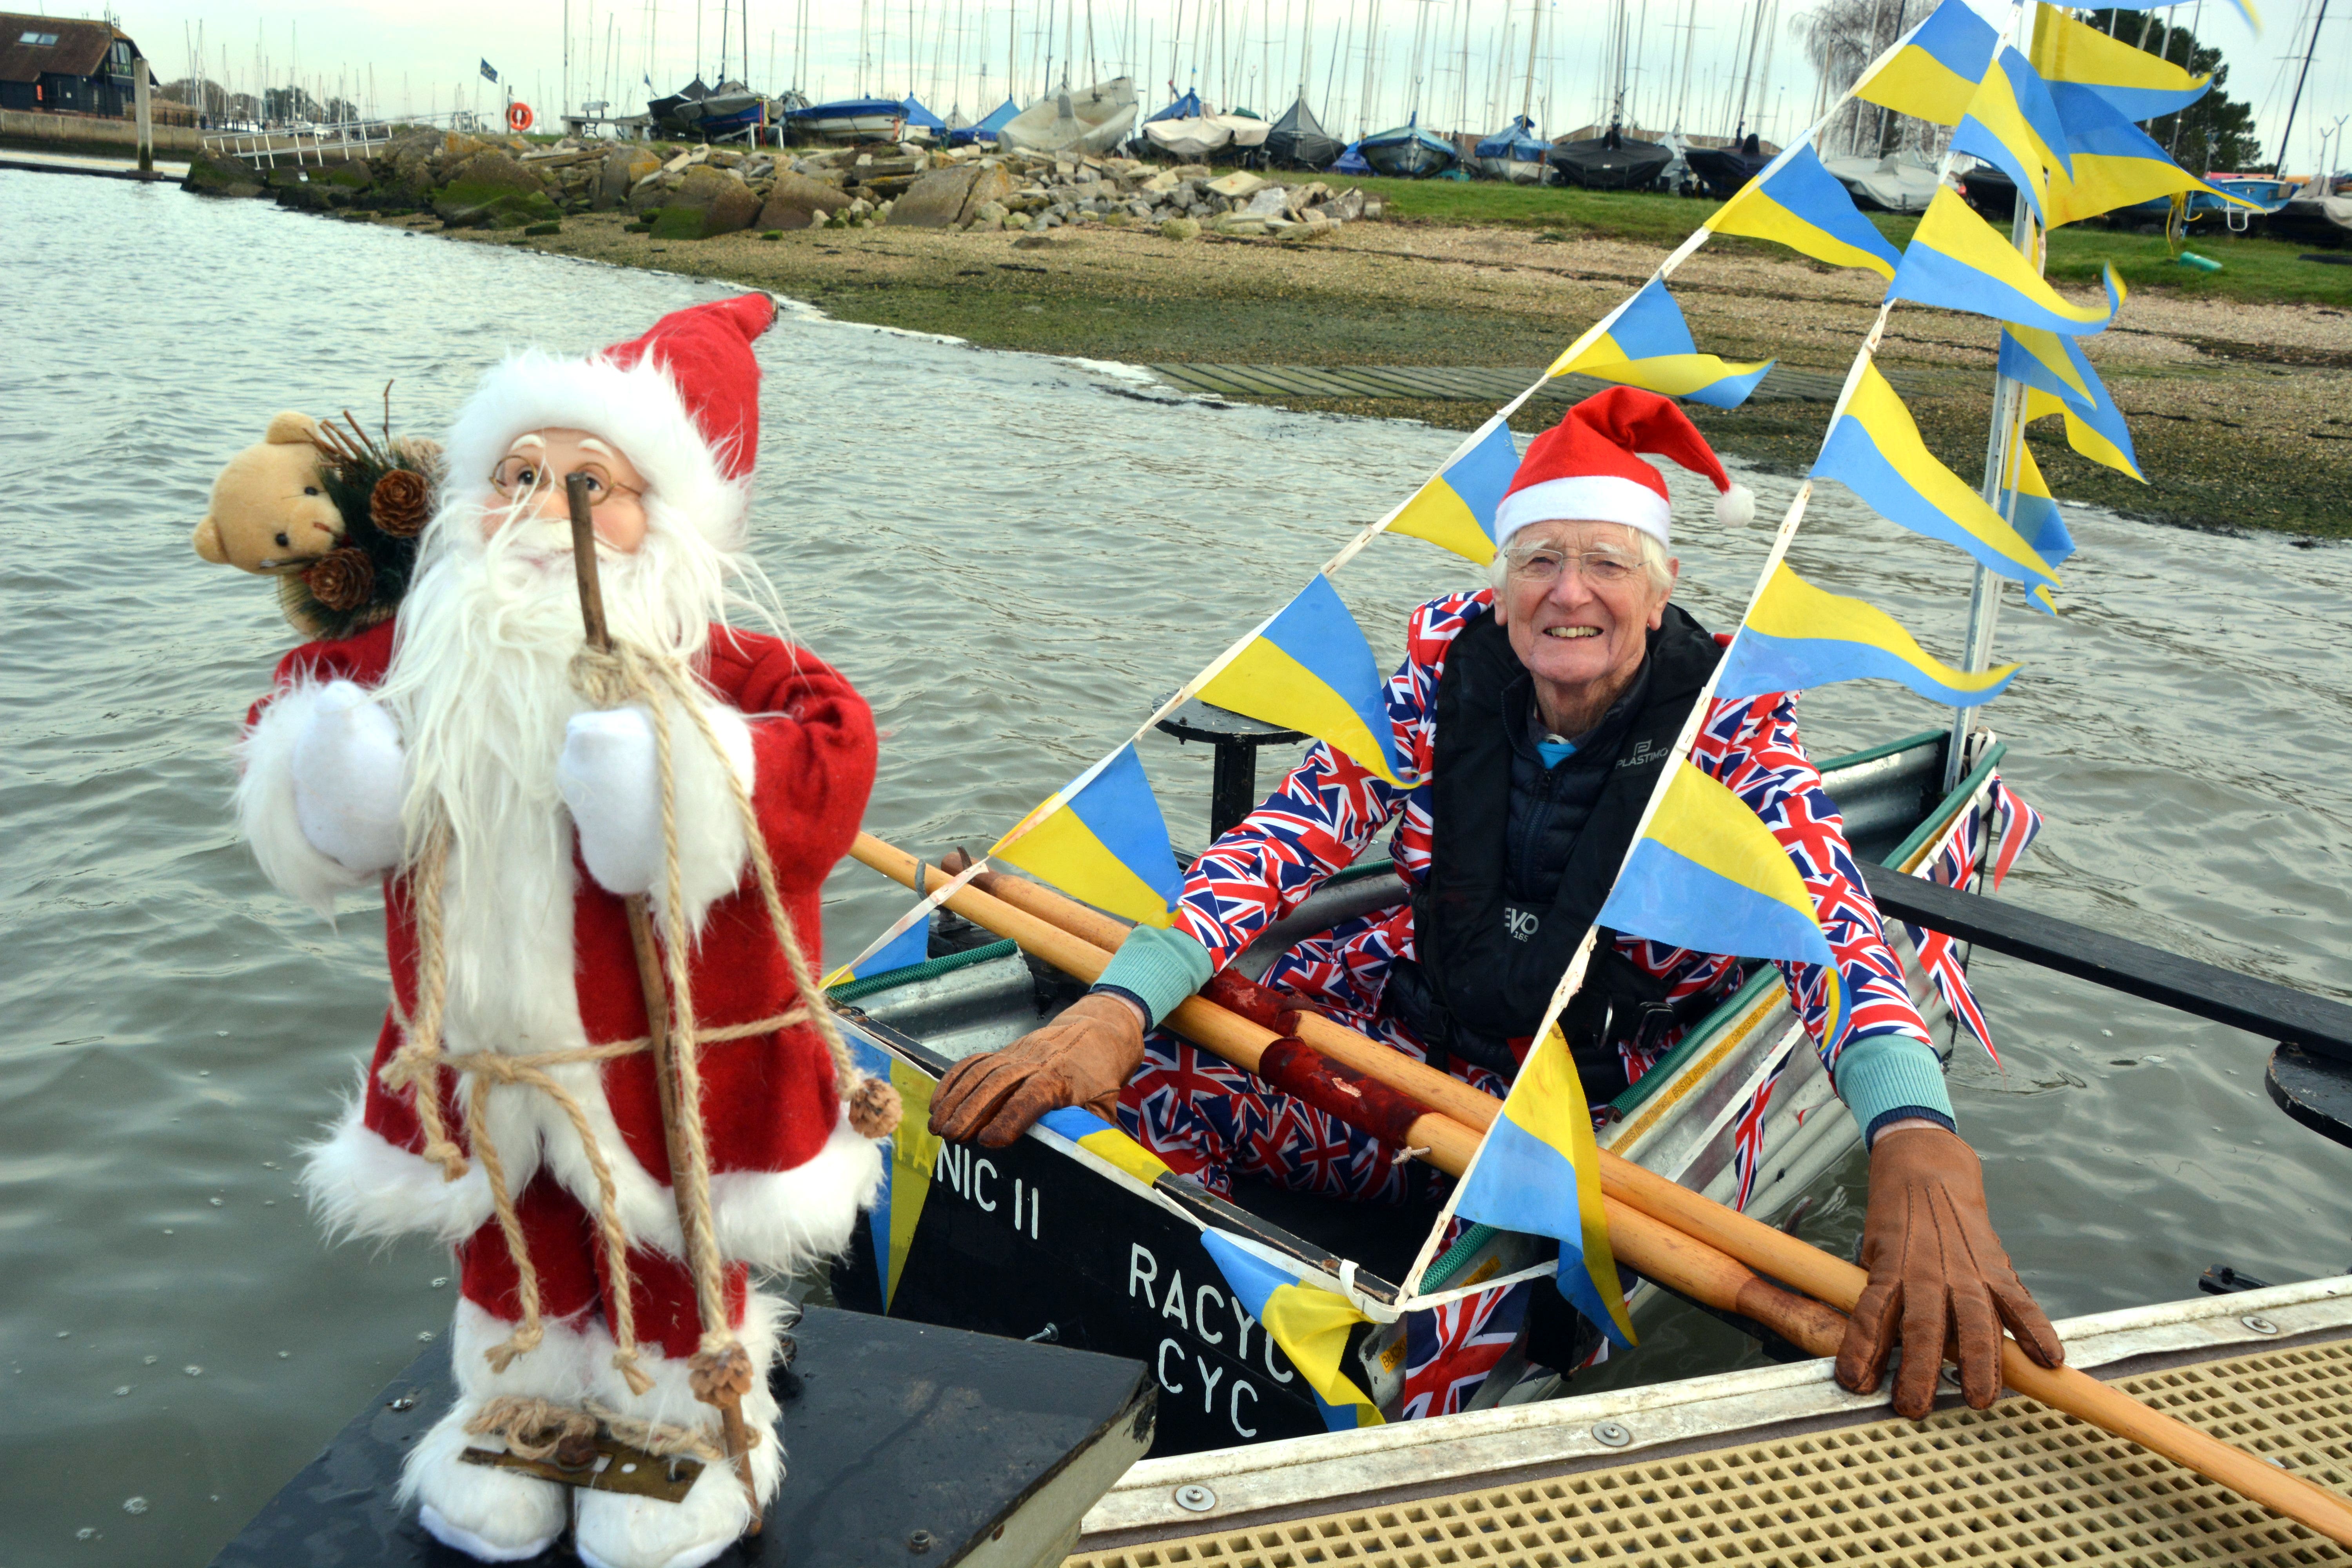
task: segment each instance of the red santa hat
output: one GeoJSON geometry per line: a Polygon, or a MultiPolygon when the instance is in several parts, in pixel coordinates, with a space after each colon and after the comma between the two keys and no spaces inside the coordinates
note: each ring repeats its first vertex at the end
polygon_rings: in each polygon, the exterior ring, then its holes
{"type": "Polygon", "coordinates": [[[774,321],[774,304],[764,293],[745,293],[671,312],[640,336],[581,359],[527,349],[487,372],[447,434],[445,457],[453,479],[461,485],[484,481],[520,434],[541,428],[576,428],[593,433],[625,452],[646,480],[651,494],[721,549],[741,548],[748,514],[748,481],[757,454],[759,367],[751,344],[774,321]]]}
{"type": "Polygon", "coordinates": [[[1517,530],[1531,522],[1555,519],[1610,521],[1628,525],[1668,545],[1670,508],[1666,484],[1659,471],[1636,453],[1657,453],[1709,479],[1718,491],[1717,517],[1727,525],[1746,524],[1754,515],[1754,493],[1731,480],[1703,437],[1672,400],[1649,391],[1616,385],[1572,405],[1558,426],[1534,437],[1496,512],[1495,532],[1498,551],[1517,530]]]}

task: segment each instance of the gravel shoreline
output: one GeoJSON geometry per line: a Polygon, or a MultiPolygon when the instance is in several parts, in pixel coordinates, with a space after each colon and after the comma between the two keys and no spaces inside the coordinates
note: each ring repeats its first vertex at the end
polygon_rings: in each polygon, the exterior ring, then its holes
{"type": "MultiPolygon", "coordinates": [[[[1211,237],[1178,244],[1150,233],[1092,226],[1046,237],[888,228],[803,230],[767,240],[750,231],[687,243],[627,233],[619,214],[567,216],[561,234],[526,238],[481,229],[449,236],[744,283],[807,301],[845,320],[950,334],[989,347],[1139,363],[1538,366],[1650,273],[1658,251],[1611,239],[1549,240],[1517,230],[1360,223],[1307,243],[1211,237]]],[[[2147,486],[2074,456],[2053,419],[2033,427],[2035,453],[2055,493],[2152,520],[2206,529],[2261,528],[2323,537],[2352,538],[2352,312],[2307,304],[2240,304],[2140,291],[2127,300],[2121,323],[2085,344],[2131,424],[2147,486]]],[[[1674,289],[1703,350],[1843,372],[1883,288],[1870,273],[1826,268],[1748,242],[1717,241],[1678,271],[1674,289]]],[[[1892,319],[1880,357],[1907,373],[1908,401],[1931,447],[1963,476],[1980,468],[1997,331],[1990,322],[1956,313],[1904,309],[1892,319]]],[[[1767,467],[1801,471],[1816,449],[1828,408],[1821,404],[1758,403],[1739,411],[1692,410],[1722,449],[1767,467]]],[[[1269,399],[1295,408],[1473,427],[1492,411],[1475,403],[1269,399]]]]}

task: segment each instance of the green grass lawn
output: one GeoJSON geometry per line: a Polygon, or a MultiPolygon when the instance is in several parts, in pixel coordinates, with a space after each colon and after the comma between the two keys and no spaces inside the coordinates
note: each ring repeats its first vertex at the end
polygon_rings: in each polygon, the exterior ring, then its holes
{"type": "MultiPolygon", "coordinates": [[[[2220,231],[2193,233],[2186,248],[2223,263],[2223,271],[2211,274],[2179,265],[2161,235],[2074,225],[2058,231],[2053,244],[2047,276],[2068,285],[2097,283],[2103,264],[2114,263],[2130,289],[2170,289],[2184,295],[2258,302],[2294,301],[2352,308],[2352,268],[2302,260],[2307,247],[2220,231]]],[[[1527,187],[1486,181],[1408,180],[1325,175],[1327,184],[1358,186],[1387,202],[1391,217],[1406,222],[1502,226],[1552,233],[1562,238],[1604,237],[1668,247],[1678,243],[1717,209],[1713,201],[1652,193],[1599,192],[1569,187],[1527,187]]],[[[1897,247],[1908,243],[1916,217],[1877,215],[1872,219],[1897,247]]],[[[1750,240],[1713,241],[1780,250],[1750,240]]]]}

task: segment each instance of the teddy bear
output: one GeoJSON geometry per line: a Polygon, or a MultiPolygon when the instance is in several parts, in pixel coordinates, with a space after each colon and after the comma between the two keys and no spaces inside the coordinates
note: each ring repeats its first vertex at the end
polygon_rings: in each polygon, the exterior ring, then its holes
{"type": "Polygon", "coordinates": [[[346,637],[384,620],[395,610],[413,570],[417,535],[435,510],[441,469],[436,442],[371,438],[345,414],[347,430],[300,413],[282,411],[269,421],[262,441],[233,456],[213,482],[210,508],[190,540],[201,560],[277,578],[280,608],[289,624],[310,639],[346,637]]]}

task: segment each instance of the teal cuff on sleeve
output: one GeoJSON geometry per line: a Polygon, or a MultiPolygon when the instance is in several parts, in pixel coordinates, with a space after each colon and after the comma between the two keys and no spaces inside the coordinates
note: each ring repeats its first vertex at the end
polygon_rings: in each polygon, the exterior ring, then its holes
{"type": "Polygon", "coordinates": [[[1901,1109],[1916,1109],[1937,1113],[1952,1121],[1954,1118],[1941,1066],[1933,1050],[1915,1037],[1896,1031],[1848,1039],[1839,1055],[1834,1075],[1835,1088],[1861,1128],[1871,1129],[1888,1112],[1901,1109]]]}
{"type": "Polygon", "coordinates": [[[1213,975],[1213,966],[1206,949],[1193,938],[1173,930],[1138,925],[1127,936],[1093,988],[1117,990],[1139,1003],[1147,1010],[1150,1026],[1156,1026],[1169,1013],[1191,996],[1213,975]]]}

